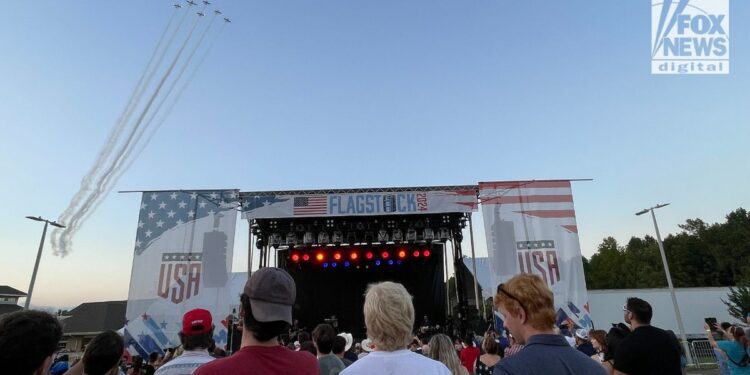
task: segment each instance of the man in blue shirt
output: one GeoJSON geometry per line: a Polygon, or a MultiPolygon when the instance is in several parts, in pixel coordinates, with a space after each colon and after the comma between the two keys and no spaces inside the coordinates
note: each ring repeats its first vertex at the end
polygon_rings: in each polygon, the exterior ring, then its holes
{"type": "Polygon", "coordinates": [[[569,345],[563,336],[556,334],[553,330],[556,315],[554,307],[553,293],[538,275],[520,274],[499,285],[494,300],[495,307],[503,316],[504,325],[524,348],[513,356],[503,359],[495,367],[493,375],[515,374],[542,375],[552,374],[568,375],[606,375],[604,367],[569,345]]]}

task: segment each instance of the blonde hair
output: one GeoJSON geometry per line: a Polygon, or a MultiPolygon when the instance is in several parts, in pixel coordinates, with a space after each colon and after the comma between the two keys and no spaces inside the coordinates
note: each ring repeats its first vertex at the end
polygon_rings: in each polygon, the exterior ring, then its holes
{"type": "Polygon", "coordinates": [[[516,275],[505,283],[499,285],[494,300],[495,307],[502,306],[511,314],[518,315],[522,308],[526,313],[527,323],[536,329],[544,330],[551,329],[554,325],[556,316],[554,306],[554,300],[552,292],[539,275],[525,274],[516,275]]]}
{"type": "Polygon", "coordinates": [[[446,365],[453,375],[461,375],[461,363],[451,340],[446,334],[436,334],[429,340],[429,349],[427,353],[428,357],[438,361],[446,365]]]}
{"type": "Polygon", "coordinates": [[[411,334],[415,318],[414,310],[411,296],[401,284],[392,282],[383,282],[370,285],[366,293],[364,305],[364,314],[368,335],[372,340],[378,350],[387,351],[393,351],[404,349],[412,339],[411,334]]]}

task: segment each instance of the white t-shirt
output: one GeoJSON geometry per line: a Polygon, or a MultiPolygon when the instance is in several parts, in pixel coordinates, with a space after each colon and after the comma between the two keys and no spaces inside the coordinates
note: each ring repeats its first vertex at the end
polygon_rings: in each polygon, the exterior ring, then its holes
{"type": "Polygon", "coordinates": [[[358,360],[341,372],[341,375],[397,375],[401,374],[408,375],[418,374],[423,375],[451,375],[450,370],[442,363],[431,359],[419,354],[404,349],[392,352],[376,351],[371,352],[366,356],[358,360]]]}
{"type": "Polygon", "coordinates": [[[196,350],[194,351],[184,351],[182,355],[171,360],[157,370],[154,375],[190,375],[199,367],[204,364],[214,360],[215,358],[210,356],[207,350],[196,350]]]}

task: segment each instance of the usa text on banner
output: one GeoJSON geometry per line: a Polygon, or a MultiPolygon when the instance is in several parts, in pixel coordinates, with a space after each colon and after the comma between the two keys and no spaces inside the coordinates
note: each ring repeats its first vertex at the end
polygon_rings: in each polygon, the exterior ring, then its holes
{"type": "MultiPolygon", "coordinates": [[[[231,266],[234,234],[239,195],[238,190],[219,190],[215,191],[174,191],[144,192],[142,196],[126,315],[125,339],[128,350],[133,354],[146,355],[179,345],[177,334],[181,328],[182,315],[187,311],[198,307],[210,310],[215,322],[219,322],[231,312],[231,305],[236,303],[236,296],[230,296],[228,283],[231,266]]],[[[216,324],[214,339],[219,346],[226,342],[226,326],[216,324]]]]}
{"type": "Polygon", "coordinates": [[[554,293],[559,324],[566,321],[572,326],[590,328],[592,324],[588,308],[588,302],[570,181],[565,180],[483,182],[479,184],[481,202],[486,234],[492,284],[496,286],[519,273],[533,273],[542,277],[554,293]]]}

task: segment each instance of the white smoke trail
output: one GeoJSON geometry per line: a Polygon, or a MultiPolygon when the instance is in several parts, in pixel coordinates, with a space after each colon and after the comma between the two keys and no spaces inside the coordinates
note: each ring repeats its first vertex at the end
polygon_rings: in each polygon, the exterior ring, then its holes
{"type": "MultiPolygon", "coordinates": [[[[124,158],[125,154],[130,154],[130,150],[135,146],[134,139],[146,129],[141,127],[145,118],[173,70],[199,23],[200,17],[194,24],[172,62],[155,89],[135,123],[130,130],[127,138],[97,180],[95,189],[86,196],[84,201],[75,205],[72,210],[66,210],[65,220],[62,216],[60,220],[68,226],[64,229],[53,231],[56,241],[53,243],[55,254],[65,256],[70,250],[72,236],[79,230],[81,225],[90,214],[92,208],[96,207],[101,200],[111,189],[116,180],[112,180],[112,175],[118,172],[126,161],[124,158]]],[[[158,69],[157,63],[151,71],[158,69]]],[[[102,167],[97,167],[95,171],[101,171],[102,167]]],[[[132,113],[134,105],[128,111],[132,113]]],[[[97,176],[91,176],[91,181],[97,176]]],[[[135,95],[137,100],[139,95],[135,95]]]]}
{"type": "MultiPolygon", "coordinates": [[[[151,66],[153,65],[154,59],[162,45],[165,37],[179,9],[175,9],[161,35],[156,46],[153,51],[146,66],[133,90],[126,106],[120,115],[106,142],[100,151],[94,163],[91,168],[81,181],[81,186],[72,199],[68,206],[58,218],[58,222],[66,223],[70,217],[78,208],[82,199],[91,191],[94,178],[99,173],[106,162],[109,158],[119,139],[120,135],[124,129],[132,107],[134,107],[143,89],[150,80],[145,78],[151,66]]],[[[60,231],[54,230],[51,234],[51,240],[53,249],[57,250],[59,247],[59,235],[60,231]]],[[[180,22],[172,36],[177,32],[182,22],[180,22]]],[[[171,42],[171,37],[166,49],[166,50],[171,42]]]]}

